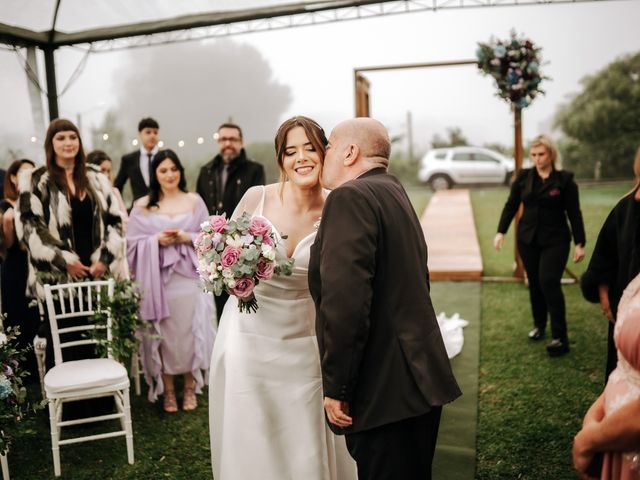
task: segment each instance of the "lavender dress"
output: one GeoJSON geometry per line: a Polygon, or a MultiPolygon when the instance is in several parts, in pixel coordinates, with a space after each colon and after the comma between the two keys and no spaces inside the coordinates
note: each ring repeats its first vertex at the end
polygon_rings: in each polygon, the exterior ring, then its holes
{"type": "Polygon", "coordinates": [[[195,236],[200,230],[199,225],[208,218],[208,210],[199,195],[193,210],[173,217],[135,206],[131,212],[127,229],[128,259],[135,281],[139,283],[142,295],[140,314],[143,319],[150,322],[149,332],[143,335],[140,352],[146,381],[149,386],[148,399],[154,402],[164,391],[162,373],[174,375],[191,372],[196,380],[196,390],[199,394],[208,376],[209,363],[215,336],[215,307],[212,294],[202,292],[196,268],[197,259],[193,246],[188,243],[163,247],[158,244],[157,234],[164,229],[180,229],[195,236]]]}

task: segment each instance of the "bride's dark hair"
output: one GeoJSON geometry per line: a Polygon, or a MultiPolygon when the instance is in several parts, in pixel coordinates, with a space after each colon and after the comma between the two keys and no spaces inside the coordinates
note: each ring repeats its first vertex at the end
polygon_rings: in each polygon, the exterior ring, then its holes
{"type": "Polygon", "coordinates": [[[287,179],[284,169],[283,162],[286,146],[287,136],[290,130],[297,127],[302,127],[314,148],[323,162],[328,141],[324,131],[320,125],[310,118],[303,116],[295,116],[282,123],[277,132],[275,138],[276,161],[280,172],[281,189],[287,179]]]}

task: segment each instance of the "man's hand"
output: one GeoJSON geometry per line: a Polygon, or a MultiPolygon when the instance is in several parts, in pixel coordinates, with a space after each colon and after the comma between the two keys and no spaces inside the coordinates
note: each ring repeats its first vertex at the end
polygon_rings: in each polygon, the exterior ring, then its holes
{"type": "Polygon", "coordinates": [[[498,251],[499,251],[503,248],[504,240],[504,235],[501,233],[497,233],[493,241],[494,248],[498,251]]]}
{"type": "Polygon", "coordinates": [[[345,428],[352,425],[352,418],[348,415],[349,409],[348,403],[343,401],[338,400],[327,397],[324,397],[324,406],[329,422],[339,427],[345,428]]]}
{"type": "Polygon", "coordinates": [[[576,263],[580,262],[584,259],[585,255],[585,251],[583,245],[579,244],[575,246],[574,251],[573,262],[576,263]]]}

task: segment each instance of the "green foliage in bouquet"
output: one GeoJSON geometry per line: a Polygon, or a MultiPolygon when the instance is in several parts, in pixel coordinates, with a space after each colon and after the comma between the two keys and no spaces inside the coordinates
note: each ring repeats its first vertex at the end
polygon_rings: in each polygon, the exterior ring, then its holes
{"type": "Polygon", "coordinates": [[[90,332],[90,337],[97,341],[98,354],[104,356],[110,347],[113,358],[122,363],[131,357],[132,353],[138,349],[140,341],[136,334],[139,328],[143,331],[145,322],[139,315],[140,293],[136,284],[130,280],[115,282],[113,298],[109,300],[107,292],[102,290],[98,310],[92,317],[92,322],[96,324],[97,328],[90,332]],[[112,338],[110,342],[106,336],[107,312],[111,312],[112,324],[112,338]]]}
{"type": "Polygon", "coordinates": [[[545,92],[539,88],[542,81],[548,79],[540,73],[541,57],[541,48],[535,46],[530,40],[517,35],[515,31],[511,31],[510,38],[506,40],[499,40],[492,37],[488,43],[479,42],[476,54],[479,68],[483,74],[493,76],[498,90],[497,95],[521,110],[530,105],[536,96],[545,92]]]}
{"type": "Polygon", "coordinates": [[[30,405],[27,401],[27,391],[23,384],[23,378],[29,374],[21,368],[21,362],[25,362],[25,354],[27,350],[16,348],[14,340],[19,333],[19,328],[9,327],[4,331],[0,326],[0,454],[5,454],[11,445],[14,433],[19,424],[29,412],[42,408],[43,404],[30,405]]]}

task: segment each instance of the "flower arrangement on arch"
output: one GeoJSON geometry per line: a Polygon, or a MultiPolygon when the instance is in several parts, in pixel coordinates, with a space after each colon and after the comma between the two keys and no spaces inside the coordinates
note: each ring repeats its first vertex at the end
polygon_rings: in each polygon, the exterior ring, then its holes
{"type": "Polygon", "coordinates": [[[269,221],[259,216],[251,217],[246,211],[235,220],[227,220],[224,215],[215,215],[201,225],[201,231],[195,239],[194,244],[199,261],[198,272],[206,290],[218,296],[224,291],[238,298],[238,307],[241,312],[248,313],[257,311],[258,305],[253,291],[261,280],[267,280],[276,275],[291,275],[294,259],[276,260],[276,236],[269,221]]]}
{"type": "Polygon", "coordinates": [[[476,55],[478,62],[478,68],[486,75],[493,77],[498,88],[497,95],[512,104],[517,108],[522,109],[530,105],[536,96],[545,93],[540,88],[541,81],[549,78],[540,73],[541,57],[541,48],[537,47],[528,39],[517,35],[515,31],[511,31],[510,38],[506,40],[500,40],[492,37],[489,42],[485,43],[480,42],[476,51],[476,55]]]}
{"type": "Polygon", "coordinates": [[[25,360],[25,350],[16,348],[14,341],[20,330],[16,327],[10,327],[4,330],[0,326],[0,454],[6,454],[13,440],[13,432],[17,424],[24,419],[28,412],[42,407],[44,405],[36,405],[30,406],[27,401],[27,391],[23,384],[23,379],[28,373],[22,369],[20,363],[25,360]]]}

